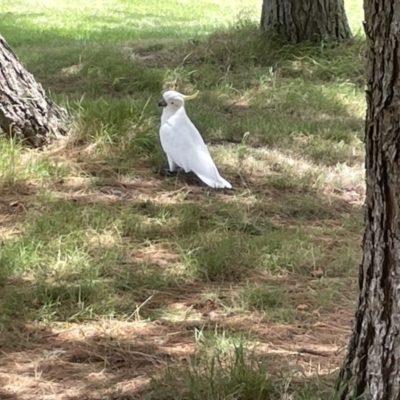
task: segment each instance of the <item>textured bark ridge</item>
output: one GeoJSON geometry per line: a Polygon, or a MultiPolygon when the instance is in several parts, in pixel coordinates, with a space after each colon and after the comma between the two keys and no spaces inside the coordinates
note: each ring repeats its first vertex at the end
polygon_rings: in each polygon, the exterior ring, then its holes
{"type": "Polygon", "coordinates": [[[364,0],[368,66],[367,71],[367,109],[365,135],[366,151],[366,175],[367,191],[365,220],[366,226],[363,242],[364,255],[360,269],[359,286],[360,290],[354,328],[339,382],[339,399],[344,400],[364,399],[383,400],[400,399],[400,150],[400,78],[399,74],[400,4],[399,0],[364,0]]]}
{"type": "Polygon", "coordinates": [[[45,97],[44,89],[37,83],[32,75],[26,71],[12,50],[7,44],[0,34],[0,130],[4,131],[7,135],[19,137],[34,147],[38,147],[50,141],[50,134],[61,135],[66,133],[67,112],[45,97]]]}
{"type": "Polygon", "coordinates": [[[291,41],[297,43],[303,40],[315,40],[328,39],[343,40],[351,37],[351,33],[344,7],[344,0],[263,0],[262,14],[261,19],[261,28],[266,31],[274,31],[291,41]]]}

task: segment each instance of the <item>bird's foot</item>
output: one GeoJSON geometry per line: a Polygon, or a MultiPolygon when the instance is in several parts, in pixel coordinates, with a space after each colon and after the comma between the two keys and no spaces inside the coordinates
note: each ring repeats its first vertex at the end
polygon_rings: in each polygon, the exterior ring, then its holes
{"type": "Polygon", "coordinates": [[[170,166],[163,166],[160,171],[163,175],[168,176],[172,176],[176,175],[179,171],[173,171],[168,167],[170,166]]]}

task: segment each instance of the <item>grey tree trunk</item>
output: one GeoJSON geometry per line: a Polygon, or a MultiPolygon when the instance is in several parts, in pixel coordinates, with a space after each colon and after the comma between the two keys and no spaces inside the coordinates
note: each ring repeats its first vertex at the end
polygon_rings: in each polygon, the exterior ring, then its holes
{"type": "Polygon", "coordinates": [[[265,31],[273,31],[285,37],[292,42],[297,43],[304,40],[311,40],[332,39],[340,41],[351,37],[351,33],[344,7],[344,0],[263,0],[261,20],[261,28],[265,31]]]}
{"type": "Polygon", "coordinates": [[[396,0],[364,0],[365,18],[365,30],[367,38],[367,109],[365,135],[366,149],[366,182],[367,186],[365,224],[365,230],[363,242],[363,259],[360,268],[359,286],[360,290],[354,328],[338,384],[339,398],[343,400],[365,399],[382,400],[400,399],[400,192],[400,79],[399,72],[400,52],[399,48],[400,36],[400,2],[396,0]]]}
{"type": "Polygon", "coordinates": [[[43,88],[35,80],[33,76],[22,65],[3,37],[0,34],[0,129],[7,135],[16,136],[35,147],[39,147],[49,142],[52,135],[66,134],[67,112],[58,106],[46,97],[43,88]]]}

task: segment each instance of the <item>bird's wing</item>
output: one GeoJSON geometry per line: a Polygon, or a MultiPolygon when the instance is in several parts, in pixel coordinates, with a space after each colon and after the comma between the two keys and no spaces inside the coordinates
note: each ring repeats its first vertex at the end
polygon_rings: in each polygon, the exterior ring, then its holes
{"type": "Polygon", "coordinates": [[[198,130],[187,115],[183,107],[171,118],[171,123],[178,124],[182,128],[182,132],[186,132],[186,134],[189,134],[198,149],[202,149],[209,154],[209,151],[205,143],[203,138],[198,130]]]}

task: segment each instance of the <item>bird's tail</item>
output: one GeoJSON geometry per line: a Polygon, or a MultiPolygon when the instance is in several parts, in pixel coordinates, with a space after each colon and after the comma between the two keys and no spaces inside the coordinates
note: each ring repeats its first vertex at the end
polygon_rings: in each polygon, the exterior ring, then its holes
{"type": "Polygon", "coordinates": [[[203,175],[198,174],[198,176],[204,183],[213,188],[221,188],[219,189],[226,188],[231,189],[232,187],[232,185],[230,183],[220,176],[218,180],[211,179],[203,175]]]}

